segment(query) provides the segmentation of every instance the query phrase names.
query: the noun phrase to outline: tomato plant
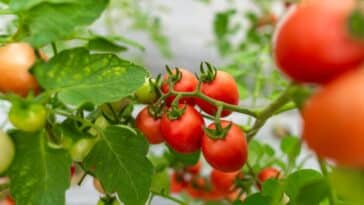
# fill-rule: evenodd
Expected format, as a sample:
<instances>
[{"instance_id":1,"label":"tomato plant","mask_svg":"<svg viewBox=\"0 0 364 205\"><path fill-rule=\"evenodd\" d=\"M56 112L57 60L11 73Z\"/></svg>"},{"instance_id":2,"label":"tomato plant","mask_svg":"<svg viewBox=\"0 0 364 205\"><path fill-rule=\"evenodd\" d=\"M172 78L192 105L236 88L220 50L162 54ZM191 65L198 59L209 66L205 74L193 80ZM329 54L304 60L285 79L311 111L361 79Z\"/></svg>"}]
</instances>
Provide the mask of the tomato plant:
<instances>
[{"instance_id":1,"label":"tomato plant","mask_svg":"<svg viewBox=\"0 0 364 205\"><path fill-rule=\"evenodd\" d=\"M203 60L199 70L190 65L194 58L202 59L207 56L197 56L185 62L172 58L184 56L183 49L172 47L177 42L169 40L163 29L164 20L172 13L178 16L178 12L161 13L174 3L162 3L126 0L66 0L1 0L0 5L1 24L0 45L0 125L0 204L37 205L65 205L74 190L71 186L93 186L83 180L92 178L94 187L101 197L91 203L101 205L187 204L282 205L316 205L363 204L364 182L363 178L364 158L364 99L362 94L364 85L364 14L362 0L249 1L250 8L240 8L249 3L237 1L226 1L219 11L207 10L213 14L212 36L203 36L209 49L217 49L212 58L215 65ZM186 65L172 69L167 65L164 75L155 64L134 55L148 56L151 52L134 39L138 34L128 38L115 31L141 32L149 37L169 63ZM200 0L198 8L212 9L214 0ZM188 46L188 53L195 48L183 41L180 45ZM302 133L298 122L296 118L302 118ZM288 119L289 125L281 123L279 119ZM186 56L205 53L199 50ZM188 35L180 35L185 40L189 40ZM106 25L109 29L98 29Z\"/></svg>"}]
</instances>

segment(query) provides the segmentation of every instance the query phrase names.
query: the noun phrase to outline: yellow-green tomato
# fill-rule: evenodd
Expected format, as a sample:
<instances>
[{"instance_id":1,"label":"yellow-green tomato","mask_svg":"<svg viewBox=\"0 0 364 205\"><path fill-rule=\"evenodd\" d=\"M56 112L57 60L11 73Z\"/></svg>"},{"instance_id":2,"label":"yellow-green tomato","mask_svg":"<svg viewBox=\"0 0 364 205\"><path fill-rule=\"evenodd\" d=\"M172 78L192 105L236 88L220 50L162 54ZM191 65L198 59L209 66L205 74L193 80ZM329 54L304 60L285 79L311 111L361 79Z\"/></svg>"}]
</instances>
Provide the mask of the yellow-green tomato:
<instances>
[{"instance_id":1,"label":"yellow-green tomato","mask_svg":"<svg viewBox=\"0 0 364 205\"><path fill-rule=\"evenodd\" d=\"M15 153L15 148L12 139L5 133L1 131L0 132L0 175L4 173L8 168L13 160Z\"/></svg>"},{"instance_id":2,"label":"yellow-green tomato","mask_svg":"<svg viewBox=\"0 0 364 205\"><path fill-rule=\"evenodd\" d=\"M140 87L139 87L135 93L135 96L139 103L146 104L150 104L156 101L158 97L158 95L155 88L153 86L150 81L150 79L146 79L145 83ZM152 80L153 82L155 81L153 80Z\"/></svg>"},{"instance_id":3,"label":"yellow-green tomato","mask_svg":"<svg viewBox=\"0 0 364 205\"><path fill-rule=\"evenodd\" d=\"M70 150L70 154L73 161L78 162L82 162L88 154L89 154L96 142L95 139L83 138L74 143Z\"/></svg>"},{"instance_id":4,"label":"yellow-green tomato","mask_svg":"<svg viewBox=\"0 0 364 205\"><path fill-rule=\"evenodd\" d=\"M39 130L43 128L45 124L46 120L47 112L44 106L40 104L28 104L18 105L14 104L11 108L10 111L8 115L9 119L13 126L23 131L30 132L34 132Z\"/></svg>"}]
</instances>

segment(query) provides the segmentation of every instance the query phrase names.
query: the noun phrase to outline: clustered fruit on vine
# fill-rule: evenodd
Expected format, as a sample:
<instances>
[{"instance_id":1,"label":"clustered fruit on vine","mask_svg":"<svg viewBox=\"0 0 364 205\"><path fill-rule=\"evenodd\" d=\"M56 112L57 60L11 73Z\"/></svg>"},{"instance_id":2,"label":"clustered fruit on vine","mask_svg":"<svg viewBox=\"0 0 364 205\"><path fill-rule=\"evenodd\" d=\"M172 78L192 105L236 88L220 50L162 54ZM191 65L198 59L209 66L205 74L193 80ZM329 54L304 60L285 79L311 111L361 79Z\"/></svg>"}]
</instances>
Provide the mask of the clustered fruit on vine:
<instances>
[{"instance_id":1,"label":"clustered fruit on vine","mask_svg":"<svg viewBox=\"0 0 364 205\"><path fill-rule=\"evenodd\" d=\"M274 43L275 59L279 68L293 80L300 83L315 83L321 87L306 102L302 109L303 121L303 137L311 148L322 158L327 158L333 160L340 165L364 168L364 129L362 125L364 118L364 100L363 96L364 80L364 72L362 64L364 63L364 44L362 39L355 38L350 28L350 18L357 5L355 0L322 0L318 1L303 1L296 6L292 6L285 18L281 21L275 34Z\"/></svg>"},{"instance_id":2,"label":"clustered fruit on vine","mask_svg":"<svg viewBox=\"0 0 364 205\"><path fill-rule=\"evenodd\" d=\"M189 71L184 69L177 69L171 70L168 68L161 87L161 92L167 95L162 109L156 112L155 105L153 104L142 109L137 116L136 121L136 126L144 135L150 144L156 144L165 141L167 145L178 153L187 154L197 152L201 150L206 159L213 168L226 172L233 172L241 169L247 159L247 144L244 133L239 127L232 122L226 121L218 122L218 129L216 129L215 122L205 128L205 123L201 113L195 108L195 104L204 112L210 115L219 115L217 118L228 116L232 111L223 109L218 113L218 108L214 105L199 96L178 96L178 92L187 93L199 92L207 98L212 99L221 103L231 105L237 105L239 101L239 95L237 85L233 77L229 74L222 71L218 71L207 63L208 71L201 69L201 74L199 79ZM211 136L211 133L215 133L215 137ZM173 86L172 90L169 86Z\"/></svg>"}]
</instances>

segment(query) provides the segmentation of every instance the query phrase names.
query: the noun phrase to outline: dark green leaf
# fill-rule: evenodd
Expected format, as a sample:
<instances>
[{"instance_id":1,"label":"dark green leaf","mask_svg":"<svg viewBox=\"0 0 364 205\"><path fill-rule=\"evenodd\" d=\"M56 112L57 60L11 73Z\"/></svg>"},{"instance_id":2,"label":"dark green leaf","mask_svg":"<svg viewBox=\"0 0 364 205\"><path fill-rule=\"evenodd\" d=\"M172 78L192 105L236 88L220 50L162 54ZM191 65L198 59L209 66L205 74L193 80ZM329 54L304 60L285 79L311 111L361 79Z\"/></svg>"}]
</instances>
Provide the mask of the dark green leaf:
<instances>
[{"instance_id":1,"label":"dark green leaf","mask_svg":"<svg viewBox=\"0 0 364 205\"><path fill-rule=\"evenodd\" d=\"M262 193L258 193L251 195L248 197L246 199L243 203L243 205L267 205L271 204L271 200L270 197L262 195Z\"/></svg>"},{"instance_id":2,"label":"dark green leaf","mask_svg":"<svg viewBox=\"0 0 364 205\"><path fill-rule=\"evenodd\" d=\"M10 4L9 7L14 11L26 10L31 8L39 4L44 3L53 3L57 4L66 3L75 3L78 1L76 0L9 0Z\"/></svg>"},{"instance_id":3,"label":"dark green leaf","mask_svg":"<svg viewBox=\"0 0 364 205\"><path fill-rule=\"evenodd\" d=\"M305 185L301 188L299 193L295 199L293 199L297 205L318 204L328 197L330 193L330 188L327 182L324 178L320 178L322 179L315 180Z\"/></svg>"},{"instance_id":4,"label":"dark green leaf","mask_svg":"<svg viewBox=\"0 0 364 205\"><path fill-rule=\"evenodd\" d=\"M65 205L65 192L69 186L71 160L68 154L69 153L62 149L57 150L49 148L46 137L44 132L34 133L29 133L18 131L16 131L11 133L14 139L16 150L16 155L13 163L10 169L9 174L11 181L10 187L12 196L15 198L17 205Z\"/></svg>"},{"instance_id":5,"label":"dark green leaf","mask_svg":"<svg viewBox=\"0 0 364 205\"><path fill-rule=\"evenodd\" d=\"M72 1L72 3L40 3L28 10L19 12L22 21L17 34L16 39L29 42L36 47L40 47L51 42L59 40L70 35L77 26L86 26L90 24L99 17L108 4L109 0L84 0L80 1Z\"/></svg>"},{"instance_id":6,"label":"dark green leaf","mask_svg":"<svg viewBox=\"0 0 364 205\"><path fill-rule=\"evenodd\" d=\"M119 198L123 201L125 205L144 205L148 198L151 185L153 170L152 165L146 156L148 149L148 144L144 137L135 131L128 127L120 126L109 126L104 130L104 134L84 161L85 167L93 171L102 184L107 193L112 193L117 192Z\"/></svg>"},{"instance_id":7,"label":"dark green leaf","mask_svg":"<svg viewBox=\"0 0 364 205\"><path fill-rule=\"evenodd\" d=\"M127 49L127 47L120 45L117 44L117 42L114 42L106 38L102 37L97 37L90 40L87 45L88 49L97 51L108 52L119 52L126 51Z\"/></svg>"},{"instance_id":8,"label":"dark green leaf","mask_svg":"<svg viewBox=\"0 0 364 205\"><path fill-rule=\"evenodd\" d=\"M90 54L89 51L83 48L78 48L70 50L65 50L47 63L40 64L35 67L35 74L40 84L47 90L57 90L59 93L58 97L63 103L79 106L88 102L96 105L100 105L107 102L114 102L133 93L144 83L147 72L144 68L127 61L123 60L112 54Z\"/></svg>"},{"instance_id":9,"label":"dark green leaf","mask_svg":"<svg viewBox=\"0 0 364 205\"><path fill-rule=\"evenodd\" d=\"M262 194L265 196L269 196L271 199L271 204L278 204L281 200L284 192L284 188L280 181L276 179L270 179L266 181L265 181L262 186Z\"/></svg>"}]
</instances>

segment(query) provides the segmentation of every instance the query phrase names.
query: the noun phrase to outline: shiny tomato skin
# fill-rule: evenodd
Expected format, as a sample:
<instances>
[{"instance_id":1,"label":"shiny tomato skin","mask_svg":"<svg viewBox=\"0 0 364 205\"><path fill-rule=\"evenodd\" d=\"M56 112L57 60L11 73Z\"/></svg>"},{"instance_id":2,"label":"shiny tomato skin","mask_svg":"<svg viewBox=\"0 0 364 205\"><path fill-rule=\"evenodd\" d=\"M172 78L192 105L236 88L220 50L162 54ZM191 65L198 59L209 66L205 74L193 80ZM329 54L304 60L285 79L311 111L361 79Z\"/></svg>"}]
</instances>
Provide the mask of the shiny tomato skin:
<instances>
[{"instance_id":1,"label":"shiny tomato skin","mask_svg":"<svg viewBox=\"0 0 364 205\"><path fill-rule=\"evenodd\" d=\"M229 104L236 105L239 103L239 94L237 85L233 77L229 74L223 71L217 71L215 79L210 82L206 82L202 83L201 88L201 92L209 97ZM211 115L215 115L217 108L209 103L199 98L196 101L197 105L205 112ZM224 117L230 114L232 112L228 110L223 110L221 116Z\"/></svg>"},{"instance_id":2,"label":"shiny tomato skin","mask_svg":"<svg viewBox=\"0 0 364 205\"><path fill-rule=\"evenodd\" d=\"M296 6L292 6L286 16L280 23L274 37L274 50L276 63L280 69L292 79L298 82L309 83L326 83L337 76L351 69L355 68L364 61L364 44L356 41L350 37L347 24L348 18L355 6L355 0L319 0L321 1L306 0Z\"/></svg>"},{"instance_id":3,"label":"shiny tomato skin","mask_svg":"<svg viewBox=\"0 0 364 205\"><path fill-rule=\"evenodd\" d=\"M177 152L182 153L192 153L198 151L201 147L201 139L203 135L203 130L204 122L202 117L191 105L186 105L185 111L180 118L174 120L170 120L166 114L164 114L161 120L161 128L162 134L167 144L173 149ZM184 105L180 105L181 109Z\"/></svg>"},{"instance_id":4,"label":"shiny tomato skin","mask_svg":"<svg viewBox=\"0 0 364 205\"><path fill-rule=\"evenodd\" d=\"M165 140L164 139L161 132L160 123L160 119L155 119L149 114L148 107L144 107L142 111L141 110L137 116L135 123L136 123L136 127L141 131L146 138L150 144L157 144L161 143Z\"/></svg>"},{"instance_id":5,"label":"shiny tomato skin","mask_svg":"<svg viewBox=\"0 0 364 205\"><path fill-rule=\"evenodd\" d=\"M28 71L36 61L36 56L33 48L29 44L25 43L10 43L0 48L0 86L0 92L9 93L13 93L17 94L21 96L26 96L31 90L35 93L39 92L39 87L37 82L33 75Z\"/></svg>"},{"instance_id":6,"label":"shiny tomato skin","mask_svg":"<svg viewBox=\"0 0 364 205\"><path fill-rule=\"evenodd\" d=\"M316 152L318 156L336 161L340 165L355 167L364 168L364 128L363 124L364 120L364 97L363 93L364 83L364 70L362 69L351 71L339 77L323 87L306 102L303 109L303 138L312 150Z\"/></svg>"},{"instance_id":7,"label":"shiny tomato skin","mask_svg":"<svg viewBox=\"0 0 364 205\"><path fill-rule=\"evenodd\" d=\"M190 92L195 91L196 88L198 84L198 81L194 74L187 70L182 68L179 68L180 71L182 75L181 79L174 85L173 89L174 91L185 92ZM184 103L191 104L189 105L194 105L195 103L194 98L188 97L184 97L180 99L179 103L183 104ZM167 93L169 89L168 82L167 84L168 77L167 73L164 77L164 82L162 85L161 89L163 93ZM171 96L166 99L167 106L168 105L170 105L175 97L176 96ZM173 73L176 73L176 70L173 70Z\"/></svg>"},{"instance_id":8,"label":"shiny tomato skin","mask_svg":"<svg viewBox=\"0 0 364 205\"><path fill-rule=\"evenodd\" d=\"M202 139L202 152L205 158L210 165L214 168L221 171L226 172L231 172L238 171L245 163L247 159L247 143L243 132L237 125L233 124L231 128L228 132L224 139L220 139L216 140L211 139L205 134ZM221 121L222 127L227 127L231 122L227 121ZM215 124L213 123L208 126L209 129L215 129Z\"/></svg>"},{"instance_id":9,"label":"shiny tomato skin","mask_svg":"<svg viewBox=\"0 0 364 205\"><path fill-rule=\"evenodd\" d=\"M225 193L231 192L233 188L234 184L236 178L240 172L223 172L216 169L213 169L210 175L211 182L214 187L219 191Z\"/></svg>"}]
</instances>

